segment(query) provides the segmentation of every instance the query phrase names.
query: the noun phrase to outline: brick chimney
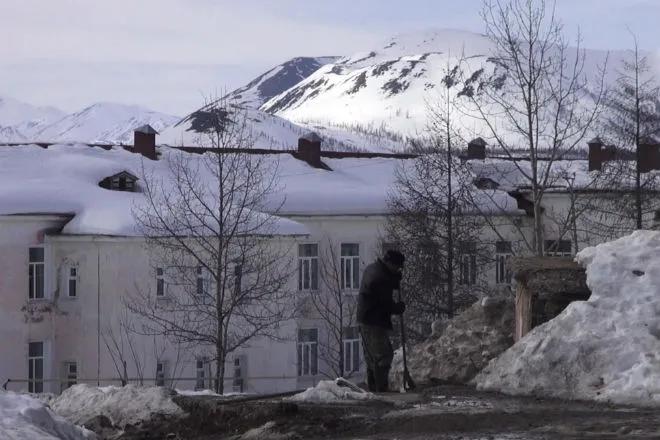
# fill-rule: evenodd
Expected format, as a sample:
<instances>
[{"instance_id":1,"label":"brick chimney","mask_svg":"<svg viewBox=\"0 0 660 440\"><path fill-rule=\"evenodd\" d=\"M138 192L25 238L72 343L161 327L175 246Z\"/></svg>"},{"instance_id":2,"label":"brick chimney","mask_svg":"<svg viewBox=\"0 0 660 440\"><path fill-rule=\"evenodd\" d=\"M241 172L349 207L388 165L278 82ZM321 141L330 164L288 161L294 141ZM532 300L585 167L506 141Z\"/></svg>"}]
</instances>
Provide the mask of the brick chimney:
<instances>
[{"instance_id":1,"label":"brick chimney","mask_svg":"<svg viewBox=\"0 0 660 440\"><path fill-rule=\"evenodd\" d=\"M316 168L328 168L321 160L321 147L322 139L315 132L311 132L299 138L297 155L299 159L304 161Z\"/></svg>"},{"instance_id":2,"label":"brick chimney","mask_svg":"<svg viewBox=\"0 0 660 440\"><path fill-rule=\"evenodd\" d=\"M660 170L660 144L656 139L651 138L640 139L639 151L640 171L642 173L646 173L652 170Z\"/></svg>"},{"instance_id":3,"label":"brick chimney","mask_svg":"<svg viewBox=\"0 0 660 440\"><path fill-rule=\"evenodd\" d=\"M476 138L468 143L467 160L484 160L486 157L486 148L487 144L485 140L480 137Z\"/></svg>"},{"instance_id":4,"label":"brick chimney","mask_svg":"<svg viewBox=\"0 0 660 440\"><path fill-rule=\"evenodd\" d=\"M155 146L155 139L157 132L154 128L147 124L137 128L134 132L134 145L133 152L142 154L145 157L152 160L156 160L157 158Z\"/></svg>"}]
</instances>

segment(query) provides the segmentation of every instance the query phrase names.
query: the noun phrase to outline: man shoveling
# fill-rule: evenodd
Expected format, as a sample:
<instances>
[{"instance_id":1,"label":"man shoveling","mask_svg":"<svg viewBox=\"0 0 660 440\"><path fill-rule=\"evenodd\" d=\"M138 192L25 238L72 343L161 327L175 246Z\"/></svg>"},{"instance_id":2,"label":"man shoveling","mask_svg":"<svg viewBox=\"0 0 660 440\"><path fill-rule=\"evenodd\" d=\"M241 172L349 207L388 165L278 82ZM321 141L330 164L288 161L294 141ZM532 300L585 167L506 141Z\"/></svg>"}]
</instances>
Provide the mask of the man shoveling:
<instances>
[{"instance_id":1,"label":"man shoveling","mask_svg":"<svg viewBox=\"0 0 660 440\"><path fill-rule=\"evenodd\" d=\"M391 319L391 315L401 315L405 310L405 304L401 301L395 302L393 298L393 290L399 290L405 258L402 253L394 250L388 250L383 257L366 267L362 279L359 295L357 311L357 320L360 326L364 353L367 366L367 384L370 392L388 392L388 377L393 357L393 351L390 339L390 334L393 328Z\"/></svg>"}]
</instances>

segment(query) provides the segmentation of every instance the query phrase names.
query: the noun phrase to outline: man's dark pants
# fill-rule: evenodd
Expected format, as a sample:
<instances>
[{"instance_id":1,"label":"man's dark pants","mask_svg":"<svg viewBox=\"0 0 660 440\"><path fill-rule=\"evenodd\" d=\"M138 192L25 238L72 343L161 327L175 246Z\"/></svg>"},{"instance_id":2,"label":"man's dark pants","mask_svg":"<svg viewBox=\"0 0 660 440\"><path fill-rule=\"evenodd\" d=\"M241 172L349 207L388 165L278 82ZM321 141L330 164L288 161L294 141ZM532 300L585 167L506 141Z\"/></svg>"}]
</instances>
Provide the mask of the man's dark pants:
<instances>
[{"instance_id":1,"label":"man's dark pants","mask_svg":"<svg viewBox=\"0 0 660 440\"><path fill-rule=\"evenodd\" d=\"M384 392L388 391L388 377L393 357L393 349L389 338L390 330L380 327L360 324L360 328L362 339L364 353L367 366L367 382L369 390L373 392Z\"/></svg>"}]
</instances>

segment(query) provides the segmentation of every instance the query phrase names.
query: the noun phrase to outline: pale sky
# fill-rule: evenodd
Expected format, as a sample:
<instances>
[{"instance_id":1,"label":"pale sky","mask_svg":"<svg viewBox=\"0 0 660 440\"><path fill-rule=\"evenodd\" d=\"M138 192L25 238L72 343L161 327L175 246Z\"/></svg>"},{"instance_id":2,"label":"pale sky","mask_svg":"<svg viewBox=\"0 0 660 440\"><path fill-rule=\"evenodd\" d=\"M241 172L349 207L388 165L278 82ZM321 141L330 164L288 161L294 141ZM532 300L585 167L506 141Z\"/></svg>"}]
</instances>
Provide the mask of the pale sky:
<instances>
[{"instance_id":1,"label":"pale sky","mask_svg":"<svg viewBox=\"0 0 660 440\"><path fill-rule=\"evenodd\" d=\"M71 112L95 102L106 101L143 105L159 111L182 115L197 107L205 96L238 87L275 65L296 56L346 55L380 46L381 42L398 33L433 28L453 28L481 31L479 13L481 0L81 0L0 0L0 96L9 96L36 105L53 105ZM586 47L602 49L626 49L631 43L628 27L636 33L643 49L660 50L660 0L557 0L558 12L569 34L581 29Z\"/></svg>"}]
</instances>

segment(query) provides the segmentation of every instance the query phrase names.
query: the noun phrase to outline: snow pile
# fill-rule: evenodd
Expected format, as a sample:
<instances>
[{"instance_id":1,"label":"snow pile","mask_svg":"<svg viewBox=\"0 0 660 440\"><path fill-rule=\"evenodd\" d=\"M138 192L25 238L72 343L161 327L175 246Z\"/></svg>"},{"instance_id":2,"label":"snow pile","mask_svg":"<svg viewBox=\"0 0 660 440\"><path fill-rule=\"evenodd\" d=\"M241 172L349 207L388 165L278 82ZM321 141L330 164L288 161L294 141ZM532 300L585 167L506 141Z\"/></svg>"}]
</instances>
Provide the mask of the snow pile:
<instances>
[{"instance_id":1,"label":"snow pile","mask_svg":"<svg viewBox=\"0 0 660 440\"><path fill-rule=\"evenodd\" d=\"M221 395L213 391L209 389L197 390L187 390L175 389L176 393L183 396L216 396L216 397Z\"/></svg>"},{"instance_id":2,"label":"snow pile","mask_svg":"<svg viewBox=\"0 0 660 440\"><path fill-rule=\"evenodd\" d=\"M316 403L329 402L355 401L381 400L381 398L369 392L363 391L357 391L349 387L339 385L337 381L329 380L321 380L315 387L311 387L304 391L287 399L296 402L312 402Z\"/></svg>"},{"instance_id":3,"label":"snow pile","mask_svg":"<svg viewBox=\"0 0 660 440\"><path fill-rule=\"evenodd\" d=\"M15 440L72 440L95 439L96 437L92 432L75 425L56 414L41 401L28 395L11 392L0 392L0 438Z\"/></svg>"},{"instance_id":4,"label":"snow pile","mask_svg":"<svg viewBox=\"0 0 660 440\"><path fill-rule=\"evenodd\" d=\"M434 335L424 342L412 347L407 351L408 369L417 385L434 382L453 383L467 383L494 358L498 356L513 344L514 314L514 306L511 297L484 297L450 321L440 335ZM391 388L396 389L402 388L403 368L401 350L397 350L390 374Z\"/></svg>"},{"instance_id":5,"label":"snow pile","mask_svg":"<svg viewBox=\"0 0 660 440\"><path fill-rule=\"evenodd\" d=\"M586 267L587 282L593 294L588 301L571 303L558 317L532 330L528 335L490 364L475 380L480 389L501 391L512 394L532 394L574 399L585 399L625 404L660 405L660 296L660 232L638 231L629 236L583 250L578 254L577 261Z\"/></svg>"},{"instance_id":6,"label":"snow pile","mask_svg":"<svg viewBox=\"0 0 660 440\"><path fill-rule=\"evenodd\" d=\"M59 396L52 401L51 405L54 411L75 423L84 423L98 416L107 417L113 425L122 428L128 425L134 425L148 421L157 416L180 417L185 415L184 411L172 401L172 392L163 387L141 387L130 385L123 387L112 386L99 388L83 384L78 384L67 389Z\"/></svg>"}]
</instances>

